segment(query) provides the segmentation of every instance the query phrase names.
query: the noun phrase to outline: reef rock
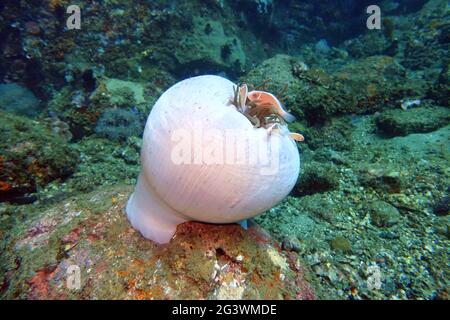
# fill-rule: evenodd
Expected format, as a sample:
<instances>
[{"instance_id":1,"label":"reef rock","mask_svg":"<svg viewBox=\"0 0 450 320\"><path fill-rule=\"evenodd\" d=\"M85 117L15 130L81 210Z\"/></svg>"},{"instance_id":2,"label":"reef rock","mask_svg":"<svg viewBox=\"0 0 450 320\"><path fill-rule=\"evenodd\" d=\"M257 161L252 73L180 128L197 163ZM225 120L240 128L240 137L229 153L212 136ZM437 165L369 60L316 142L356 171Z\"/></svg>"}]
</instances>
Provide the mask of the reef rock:
<instances>
[{"instance_id":1,"label":"reef rock","mask_svg":"<svg viewBox=\"0 0 450 320\"><path fill-rule=\"evenodd\" d=\"M0 86L0 110L14 113L20 115L28 116L32 117L37 115L41 111L39 107L40 102L30 90L15 83L2 83Z\"/></svg>"},{"instance_id":2,"label":"reef rock","mask_svg":"<svg viewBox=\"0 0 450 320\"><path fill-rule=\"evenodd\" d=\"M45 123L31 120L27 118L0 112L0 116L2 120L0 123L0 150L2 150L0 157L0 202L7 201L21 203L34 201L33 196L27 195L36 192L38 187L45 185L49 182L58 179L64 179L74 172L79 156L77 152L68 144L60 134L51 130Z\"/></svg>"},{"instance_id":3,"label":"reef rock","mask_svg":"<svg viewBox=\"0 0 450 320\"><path fill-rule=\"evenodd\" d=\"M433 131L445 126L450 122L450 112L448 108L435 106L433 107L423 107L415 108L405 111L401 109L389 110L379 115L375 120L378 131L388 136L405 136L414 133L424 133Z\"/></svg>"},{"instance_id":4,"label":"reef rock","mask_svg":"<svg viewBox=\"0 0 450 320\"><path fill-rule=\"evenodd\" d=\"M307 69L306 65L296 58L285 54L278 54L273 57L266 60L250 71L243 79L246 83L256 86L260 86L265 84L270 87L269 89L275 94L282 91L288 99L291 96L295 95L296 78L294 73L303 71Z\"/></svg>"},{"instance_id":5,"label":"reef rock","mask_svg":"<svg viewBox=\"0 0 450 320\"><path fill-rule=\"evenodd\" d=\"M159 245L142 237L127 221L124 208L131 190L128 186L103 187L95 192L64 201L46 209L28 208L30 212L21 224L14 224L14 228L8 230L2 225L1 235L7 240L2 243L0 298L13 299L222 299L315 299L314 290L307 280L307 272L303 267L296 252L283 250L261 229L252 225L247 231L237 224L217 225L189 222L179 225L176 233L168 245Z\"/></svg>"},{"instance_id":6,"label":"reef rock","mask_svg":"<svg viewBox=\"0 0 450 320\"><path fill-rule=\"evenodd\" d=\"M386 202L382 201L374 201L370 206L370 214L371 220L373 224L379 227L390 227L396 224L402 218L397 208Z\"/></svg>"}]
</instances>

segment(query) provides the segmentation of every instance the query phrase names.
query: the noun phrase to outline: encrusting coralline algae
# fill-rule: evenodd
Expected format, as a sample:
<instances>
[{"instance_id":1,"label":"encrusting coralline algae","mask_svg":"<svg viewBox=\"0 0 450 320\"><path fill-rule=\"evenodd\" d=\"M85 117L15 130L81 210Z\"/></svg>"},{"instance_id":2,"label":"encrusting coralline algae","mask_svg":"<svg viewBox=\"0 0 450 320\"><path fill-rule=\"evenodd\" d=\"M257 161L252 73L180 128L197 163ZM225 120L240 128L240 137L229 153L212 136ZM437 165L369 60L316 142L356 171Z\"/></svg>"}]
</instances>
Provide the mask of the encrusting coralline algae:
<instances>
[{"instance_id":1,"label":"encrusting coralline algae","mask_svg":"<svg viewBox=\"0 0 450 320\"><path fill-rule=\"evenodd\" d=\"M448 4L445 0L387 1L380 3L381 29L368 30L366 25L368 1L184 1L138 1L104 2L78 1L81 9L81 29L68 30L66 24L68 0L10 1L0 4L0 150L0 298L5 299L109 299L230 299L448 299L449 183L449 45ZM273 135L286 121L286 132L297 133L305 140L296 144L302 158L299 177L287 199L249 222L247 231L237 225L206 225L196 221L179 225L175 237L164 247L142 237L127 221L124 207L137 181L141 166L140 154L144 124L155 102L169 87L186 78L210 74L230 79L240 90L246 83L248 90L273 93L282 109L296 117L292 123L281 117L263 118L263 123L275 125ZM68 290L65 273L73 265L81 271L80 290Z\"/></svg>"}]
</instances>

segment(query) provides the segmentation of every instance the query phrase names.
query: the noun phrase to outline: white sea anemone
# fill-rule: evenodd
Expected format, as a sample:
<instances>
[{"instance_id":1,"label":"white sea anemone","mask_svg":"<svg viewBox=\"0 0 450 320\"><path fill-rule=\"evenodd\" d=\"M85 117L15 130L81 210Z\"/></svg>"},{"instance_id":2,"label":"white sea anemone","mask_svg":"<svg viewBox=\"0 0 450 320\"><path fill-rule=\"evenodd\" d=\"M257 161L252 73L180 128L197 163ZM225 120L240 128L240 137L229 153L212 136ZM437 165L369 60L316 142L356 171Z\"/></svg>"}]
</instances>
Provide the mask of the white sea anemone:
<instances>
[{"instance_id":1,"label":"white sea anemone","mask_svg":"<svg viewBox=\"0 0 450 320\"><path fill-rule=\"evenodd\" d=\"M209 75L186 79L176 84L167 90L156 102L148 118L143 137L143 144L141 152L141 170L135 190L128 202L126 211L131 224L147 238L160 243L168 242L174 234L177 225L183 222L192 220L213 223L232 223L260 214L282 200L291 190L295 184L299 173L300 161L298 149L293 138L300 139L295 134L291 134L283 121L274 124L269 121L263 126L257 126L240 110L245 101L237 106L232 102L243 99L236 99L237 86L225 78Z\"/></svg>"}]
</instances>

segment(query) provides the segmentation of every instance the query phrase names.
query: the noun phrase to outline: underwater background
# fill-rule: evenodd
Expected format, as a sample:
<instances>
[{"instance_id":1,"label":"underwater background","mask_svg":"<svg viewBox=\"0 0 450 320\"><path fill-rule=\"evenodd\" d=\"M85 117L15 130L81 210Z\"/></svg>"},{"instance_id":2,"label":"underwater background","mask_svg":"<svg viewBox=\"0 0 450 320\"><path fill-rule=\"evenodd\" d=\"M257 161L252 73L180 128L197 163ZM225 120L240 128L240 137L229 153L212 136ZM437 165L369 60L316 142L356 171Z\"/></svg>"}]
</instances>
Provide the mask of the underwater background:
<instances>
[{"instance_id":1,"label":"underwater background","mask_svg":"<svg viewBox=\"0 0 450 320\"><path fill-rule=\"evenodd\" d=\"M345 0L341 1L237 0L148 1L144 0L75 1L63 0L0 1L0 295L1 299L262 299L449 299L449 163L450 5L445 0ZM237 226L208 226L188 224L171 244L163 248L142 238L128 223L123 208L140 172L140 149L145 121L155 101L167 88L184 78L205 74L217 74L237 83L248 83L276 94L297 119L288 127L306 138L298 146L301 153L301 174L293 191L282 203L252 220L253 227L246 231ZM66 7L74 4L81 9L81 29L68 29ZM68 267L76 265L81 271L81 286L73 290L66 282ZM381 11L381 29L368 29L369 5L377 5Z\"/></svg>"}]
</instances>

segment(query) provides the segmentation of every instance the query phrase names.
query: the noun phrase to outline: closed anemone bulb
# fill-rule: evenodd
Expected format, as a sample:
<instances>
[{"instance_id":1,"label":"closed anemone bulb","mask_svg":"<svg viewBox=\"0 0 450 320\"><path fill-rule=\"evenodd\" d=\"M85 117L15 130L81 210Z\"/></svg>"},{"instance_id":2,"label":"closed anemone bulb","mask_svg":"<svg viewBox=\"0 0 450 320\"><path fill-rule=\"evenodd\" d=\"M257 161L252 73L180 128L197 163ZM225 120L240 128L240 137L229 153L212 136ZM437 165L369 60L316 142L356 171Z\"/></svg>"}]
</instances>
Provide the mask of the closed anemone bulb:
<instances>
[{"instance_id":1,"label":"closed anemone bulb","mask_svg":"<svg viewBox=\"0 0 450 320\"><path fill-rule=\"evenodd\" d=\"M218 76L206 75L186 79L174 85L162 94L153 107L147 120L144 132L141 153L141 169L135 189L126 206L126 213L133 227L141 232L144 237L160 243L168 243L174 234L177 225L186 221L197 221L209 223L233 223L255 216L269 209L285 198L295 185L299 174L300 158L297 146L285 123L276 119L276 115L256 120L241 110L246 109L246 90L236 90L238 86L226 79ZM245 94L237 99L237 95L241 91Z\"/></svg>"}]
</instances>

